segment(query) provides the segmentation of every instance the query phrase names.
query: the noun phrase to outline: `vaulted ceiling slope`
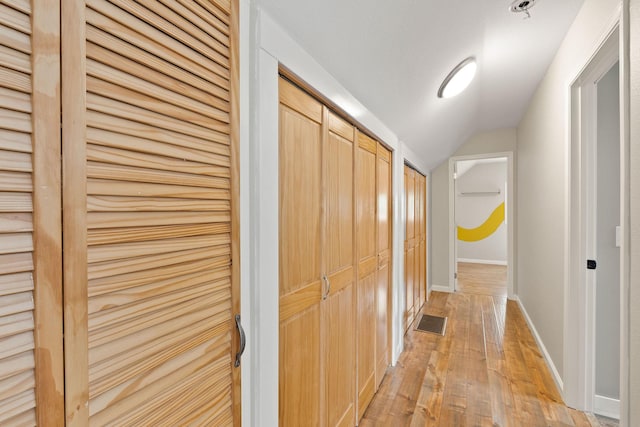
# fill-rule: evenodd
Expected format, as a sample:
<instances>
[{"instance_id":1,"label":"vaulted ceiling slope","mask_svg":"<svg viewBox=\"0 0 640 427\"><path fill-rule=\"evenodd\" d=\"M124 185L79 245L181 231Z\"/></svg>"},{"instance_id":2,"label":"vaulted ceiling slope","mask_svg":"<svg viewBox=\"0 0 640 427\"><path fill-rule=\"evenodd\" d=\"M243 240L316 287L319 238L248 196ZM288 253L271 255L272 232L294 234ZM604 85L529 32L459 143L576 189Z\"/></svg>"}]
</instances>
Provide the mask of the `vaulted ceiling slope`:
<instances>
[{"instance_id":1,"label":"vaulted ceiling slope","mask_svg":"<svg viewBox=\"0 0 640 427\"><path fill-rule=\"evenodd\" d=\"M530 100L584 0L537 0L530 10L531 18L509 12L511 0L258 0L259 5L355 97L384 123L432 168L450 156L467 138L480 131L517 126ZM479 71L469 89L457 97L449 99L437 99L437 90L442 81L454 66L468 56L476 56Z\"/></svg>"}]
</instances>

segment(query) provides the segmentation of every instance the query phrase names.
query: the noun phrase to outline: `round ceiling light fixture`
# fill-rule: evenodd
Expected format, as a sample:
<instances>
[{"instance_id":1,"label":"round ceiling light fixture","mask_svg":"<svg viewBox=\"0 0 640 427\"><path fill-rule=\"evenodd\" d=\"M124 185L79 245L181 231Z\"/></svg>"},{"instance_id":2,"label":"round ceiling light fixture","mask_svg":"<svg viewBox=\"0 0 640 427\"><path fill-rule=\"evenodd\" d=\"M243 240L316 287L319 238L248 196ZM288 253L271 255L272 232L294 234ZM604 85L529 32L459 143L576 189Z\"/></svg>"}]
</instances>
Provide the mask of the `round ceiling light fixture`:
<instances>
[{"instance_id":1,"label":"round ceiling light fixture","mask_svg":"<svg viewBox=\"0 0 640 427\"><path fill-rule=\"evenodd\" d=\"M450 98L457 95L466 89L474 78L477 68L477 64L474 57L468 57L457 65L446 77L440 87L437 94L439 98Z\"/></svg>"}]
</instances>

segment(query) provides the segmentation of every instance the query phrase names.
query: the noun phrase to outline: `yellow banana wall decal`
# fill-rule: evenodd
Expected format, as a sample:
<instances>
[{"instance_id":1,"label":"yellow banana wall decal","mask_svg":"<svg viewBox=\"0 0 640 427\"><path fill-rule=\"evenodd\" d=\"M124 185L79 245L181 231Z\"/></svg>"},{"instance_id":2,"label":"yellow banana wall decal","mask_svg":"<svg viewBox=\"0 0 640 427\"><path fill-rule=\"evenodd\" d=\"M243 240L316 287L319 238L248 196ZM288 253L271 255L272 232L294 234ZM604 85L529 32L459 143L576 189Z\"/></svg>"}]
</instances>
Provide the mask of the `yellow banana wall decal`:
<instances>
[{"instance_id":1,"label":"yellow banana wall decal","mask_svg":"<svg viewBox=\"0 0 640 427\"><path fill-rule=\"evenodd\" d=\"M482 225L475 228L470 229L458 226L457 228L458 234L458 240L470 242L480 241L488 237L495 232L504 221L505 215L505 203L503 202L492 212Z\"/></svg>"}]
</instances>

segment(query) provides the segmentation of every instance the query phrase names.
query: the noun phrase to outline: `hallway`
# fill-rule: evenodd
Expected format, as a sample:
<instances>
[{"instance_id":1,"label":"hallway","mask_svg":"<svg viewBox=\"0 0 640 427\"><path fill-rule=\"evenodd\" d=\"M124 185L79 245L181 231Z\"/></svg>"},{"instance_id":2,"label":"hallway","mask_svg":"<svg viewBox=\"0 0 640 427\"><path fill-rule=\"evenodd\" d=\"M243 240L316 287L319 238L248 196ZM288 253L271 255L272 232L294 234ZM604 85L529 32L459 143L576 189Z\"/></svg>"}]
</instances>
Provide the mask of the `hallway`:
<instances>
[{"instance_id":1,"label":"hallway","mask_svg":"<svg viewBox=\"0 0 640 427\"><path fill-rule=\"evenodd\" d=\"M380 389L363 418L360 426L598 426L594 418L565 406L560 396L517 303L503 297L461 292L453 294L433 292L422 312L448 317L446 337L415 331L412 327L405 338L405 350L396 366L389 368Z\"/></svg>"}]
</instances>

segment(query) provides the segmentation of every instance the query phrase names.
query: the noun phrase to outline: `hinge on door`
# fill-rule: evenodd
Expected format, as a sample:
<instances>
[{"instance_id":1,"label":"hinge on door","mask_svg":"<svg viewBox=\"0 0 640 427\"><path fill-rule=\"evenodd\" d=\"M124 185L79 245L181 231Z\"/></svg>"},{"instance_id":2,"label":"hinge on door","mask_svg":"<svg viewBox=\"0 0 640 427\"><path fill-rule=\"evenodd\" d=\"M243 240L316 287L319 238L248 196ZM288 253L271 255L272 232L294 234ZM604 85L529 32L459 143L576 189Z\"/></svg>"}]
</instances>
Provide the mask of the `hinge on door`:
<instances>
[{"instance_id":1,"label":"hinge on door","mask_svg":"<svg viewBox=\"0 0 640 427\"><path fill-rule=\"evenodd\" d=\"M457 279L458 277L458 273L456 272L454 272L454 279Z\"/></svg>"}]
</instances>

